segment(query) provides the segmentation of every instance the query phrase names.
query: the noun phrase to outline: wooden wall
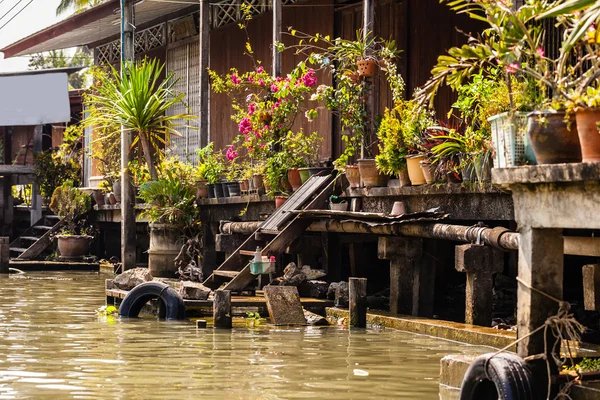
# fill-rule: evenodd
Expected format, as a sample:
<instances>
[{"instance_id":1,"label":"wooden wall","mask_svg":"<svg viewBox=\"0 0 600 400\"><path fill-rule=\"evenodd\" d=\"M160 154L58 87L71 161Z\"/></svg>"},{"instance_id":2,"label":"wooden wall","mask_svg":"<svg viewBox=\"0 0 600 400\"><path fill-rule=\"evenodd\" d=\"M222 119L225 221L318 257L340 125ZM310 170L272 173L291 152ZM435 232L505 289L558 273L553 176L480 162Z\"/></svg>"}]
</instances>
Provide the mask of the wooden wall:
<instances>
[{"instance_id":1,"label":"wooden wall","mask_svg":"<svg viewBox=\"0 0 600 400\"><path fill-rule=\"evenodd\" d=\"M211 31L210 44L210 68L221 74L225 74L233 67L238 69L241 74L254 68L252 60L243 53L246 40L245 32L235 24L231 24ZM333 35L333 5L325 7L283 7L283 13L282 26L285 31L291 25L297 30L313 34L318 33L326 35ZM230 116L232 112L230 99L227 95L210 93L210 140L215 143L216 148L225 148L239 134L236 123L231 120ZM248 31L255 59L261 61L265 69L270 70L271 66L271 45L272 15L270 12L255 17L249 24ZM320 116L311 123L302 118L302 122L293 128L298 129L302 128L307 133L316 131L324 138L321 147L321 157L326 158L331 157L331 130L332 122L330 113L326 111L321 111ZM295 56L292 51L283 53L283 75L290 72L305 57ZM320 72L317 76L320 84L331 84L331 77ZM283 42L287 44L291 43L292 38L283 34ZM318 0L313 0L314 4L323 4Z\"/></svg>"}]
</instances>

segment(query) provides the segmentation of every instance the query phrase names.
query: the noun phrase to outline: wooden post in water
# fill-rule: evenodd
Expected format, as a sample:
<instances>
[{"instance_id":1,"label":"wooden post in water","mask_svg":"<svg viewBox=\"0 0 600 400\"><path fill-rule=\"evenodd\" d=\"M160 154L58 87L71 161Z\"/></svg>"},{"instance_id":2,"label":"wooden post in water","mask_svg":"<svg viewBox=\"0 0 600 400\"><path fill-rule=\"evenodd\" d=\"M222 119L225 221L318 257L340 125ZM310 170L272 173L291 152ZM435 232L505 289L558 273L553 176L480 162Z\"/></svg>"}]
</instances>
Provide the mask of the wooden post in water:
<instances>
[{"instance_id":1,"label":"wooden post in water","mask_svg":"<svg viewBox=\"0 0 600 400\"><path fill-rule=\"evenodd\" d=\"M214 327L217 328L232 329L231 304L231 291L219 289L215 291L213 306Z\"/></svg>"},{"instance_id":2,"label":"wooden post in water","mask_svg":"<svg viewBox=\"0 0 600 400\"><path fill-rule=\"evenodd\" d=\"M9 262L10 254L9 245L10 241L9 237L0 237L0 274L9 274Z\"/></svg>"},{"instance_id":3,"label":"wooden post in water","mask_svg":"<svg viewBox=\"0 0 600 400\"><path fill-rule=\"evenodd\" d=\"M349 278L349 315L350 313L349 323L349 327L366 328L367 301L367 278Z\"/></svg>"},{"instance_id":4,"label":"wooden post in water","mask_svg":"<svg viewBox=\"0 0 600 400\"><path fill-rule=\"evenodd\" d=\"M134 207L135 203L135 194L131 174L129 170L130 153L130 149L132 141L132 133L123 127L121 129L121 184L122 188L121 211L121 253L122 271L134 268L136 264L136 220ZM121 0L121 77L126 73L126 62L133 62L134 58L134 0Z\"/></svg>"},{"instance_id":5,"label":"wooden post in water","mask_svg":"<svg viewBox=\"0 0 600 400\"><path fill-rule=\"evenodd\" d=\"M200 11L199 16L200 32L199 36L200 46L200 95L199 104L200 106L199 121L200 147L208 146L210 137L209 110L209 98L210 86L208 70L209 66L210 50L210 7L209 0L200 0Z\"/></svg>"}]
</instances>

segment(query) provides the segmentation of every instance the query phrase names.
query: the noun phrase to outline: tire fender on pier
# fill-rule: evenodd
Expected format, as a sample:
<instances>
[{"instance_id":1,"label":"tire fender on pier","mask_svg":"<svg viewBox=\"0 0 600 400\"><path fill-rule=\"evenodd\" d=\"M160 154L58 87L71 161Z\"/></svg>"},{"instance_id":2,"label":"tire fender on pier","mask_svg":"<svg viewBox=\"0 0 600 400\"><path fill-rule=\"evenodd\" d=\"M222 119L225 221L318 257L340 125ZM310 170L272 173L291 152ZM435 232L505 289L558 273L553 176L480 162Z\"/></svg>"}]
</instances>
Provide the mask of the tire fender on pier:
<instances>
[{"instance_id":1,"label":"tire fender on pier","mask_svg":"<svg viewBox=\"0 0 600 400\"><path fill-rule=\"evenodd\" d=\"M146 282L139 285L132 289L125 297L119 308L119 315L122 317L128 317L133 318L138 316L141 310L146 303L154 299L158 299L161 303L159 309L159 317L169 320L181 320L185 319L185 306L182 297L172 288L165 283L152 281L154 282Z\"/></svg>"},{"instance_id":2,"label":"tire fender on pier","mask_svg":"<svg viewBox=\"0 0 600 400\"><path fill-rule=\"evenodd\" d=\"M490 353L479 356L475 359L468 368L461 385L460 400L477 400L492 399L515 400L530 400L535 399L533 388L533 378L530 370L523 359L513 354L502 353L498 354L494 353Z\"/></svg>"}]
</instances>

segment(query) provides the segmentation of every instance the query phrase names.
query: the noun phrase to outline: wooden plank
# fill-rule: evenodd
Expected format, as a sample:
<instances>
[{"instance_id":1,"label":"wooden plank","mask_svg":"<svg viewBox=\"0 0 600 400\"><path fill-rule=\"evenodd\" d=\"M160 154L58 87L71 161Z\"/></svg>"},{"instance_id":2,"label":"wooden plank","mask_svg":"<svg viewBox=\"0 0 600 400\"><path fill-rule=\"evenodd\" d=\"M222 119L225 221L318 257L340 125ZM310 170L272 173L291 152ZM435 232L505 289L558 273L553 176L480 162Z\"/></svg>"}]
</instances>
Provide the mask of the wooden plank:
<instances>
[{"instance_id":1,"label":"wooden plank","mask_svg":"<svg viewBox=\"0 0 600 400\"><path fill-rule=\"evenodd\" d=\"M280 232L280 234L264 247L261 254L266 256L277 255L284 251L287 246L307 229L311 224L310 220L297 217L289 223L287 227ZM230 281L225 287L226 290L238 291L242 290L254 280L255 276L250 273L249 264L245 264L245 266L240 272L240 274ZM330 181L328 185L306 206L306 209L313 209L323 207L331 192L334 182L333 178L329 177Z\"/></svg>"},{"instance_id":2,"label":"wooden plank","mask_svg":"<svg viewBox=\"0 0 600 400\"><path fill-rule=\"evenodd\" d=\"M293 286L265 286L264 293L271 321L274 325L306 325L306 321L297 288Z\"/></svg>"},{"instance_id":3,"label":"wooden plank","mask_svg":"<svg viewBox=\"0 0 600 400\"><path fill-rule=\"evenodd\" d=\"M223 277L234 278L238 275L239 275L239 271L232 271L220 270L216 270L212 272L214 275Z\"/></svg>"},{"instance_id":4,"label":"wooden plank","mask_svg":"<svg viewBox=\"0 0 600 400\"><path fill-rule=\"evenodd\" d=\"M35 167L31 165L21 165L5 164L0 166L0 175L27 175L35 173Z\"/></svg>"},{"instance_id":5,"label":"wooden plank","mask_svg":"<svg viewBox=\"0 0 600 400\"><path fill-rule=\"evenodd\" d=\"M59 229L63 227L65 223L60 219L52 228L48 230L35 242L21 254L17 258L17 260L23 260L34 259L40 255L45 249L49 247L52 242L52 237Z\"/></svg>"}]
</instances>

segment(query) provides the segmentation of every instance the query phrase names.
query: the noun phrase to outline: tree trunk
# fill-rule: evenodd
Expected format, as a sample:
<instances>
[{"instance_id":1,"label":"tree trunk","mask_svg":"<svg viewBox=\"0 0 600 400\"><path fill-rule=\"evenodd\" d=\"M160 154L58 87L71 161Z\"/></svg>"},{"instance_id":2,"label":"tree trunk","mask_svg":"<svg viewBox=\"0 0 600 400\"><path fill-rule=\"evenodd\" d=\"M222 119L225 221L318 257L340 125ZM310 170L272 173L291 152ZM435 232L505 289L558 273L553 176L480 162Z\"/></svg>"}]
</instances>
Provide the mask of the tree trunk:
<instances>
[{"instance_id":1,"label":"tree trunk","mask_svg":"<svg viewBox=\"0 0 600 400\"><path fill-rule=\"evenodd\" d=\"M157 172L154 163L154 154L152 150L149 142L148 137L145 132L139 132L140 141L142 148L144 157L148 166L148 168L152 181L156 181L158 178Z\"/></svg>"}]
</instances>

